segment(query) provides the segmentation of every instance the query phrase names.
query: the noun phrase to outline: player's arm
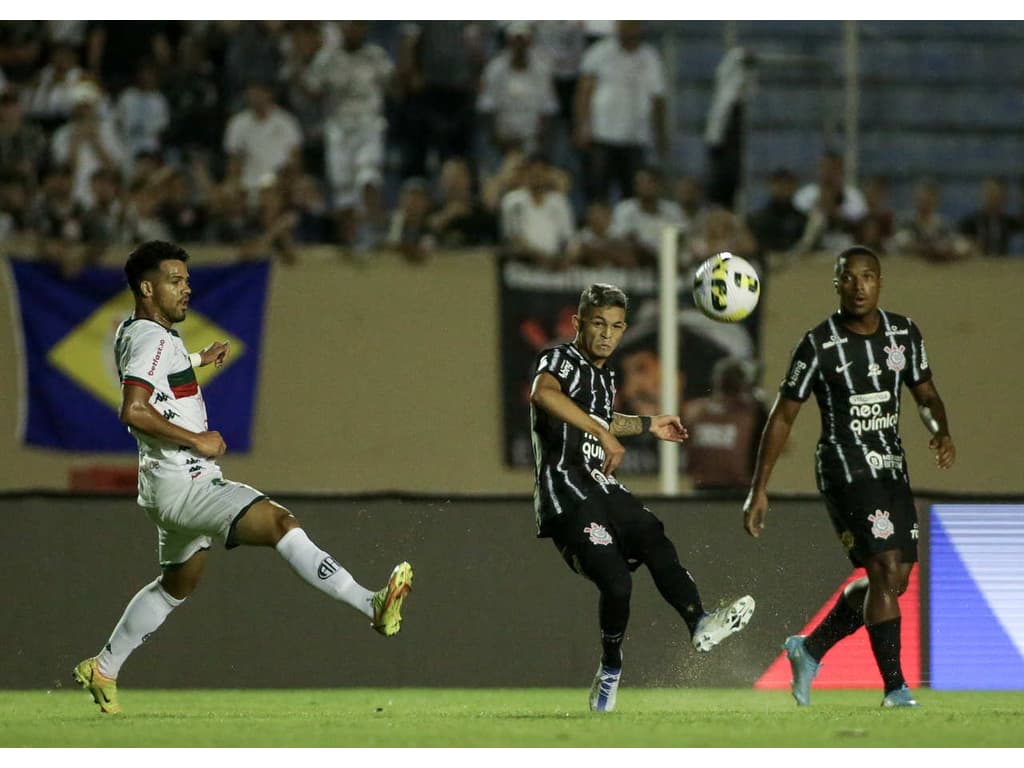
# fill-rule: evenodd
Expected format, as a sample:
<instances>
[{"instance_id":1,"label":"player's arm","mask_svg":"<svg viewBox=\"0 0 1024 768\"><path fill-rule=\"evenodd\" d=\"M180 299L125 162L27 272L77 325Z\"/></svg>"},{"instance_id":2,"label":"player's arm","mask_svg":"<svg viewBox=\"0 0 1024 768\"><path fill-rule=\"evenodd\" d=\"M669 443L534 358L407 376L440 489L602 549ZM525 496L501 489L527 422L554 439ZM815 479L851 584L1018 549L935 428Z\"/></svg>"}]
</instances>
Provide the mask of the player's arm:
<instances>
[{"instance_id":1,"label":"player's arm","mask_svg":"<svg viewBox=\"0 0 1024 768\"><path fill-rule=\"evenodd\" d=\"M605 452L605 460L601 471L606 475L612 474L621 462L626 450L611 431L605 428L573 402L562 390L557 378L551 374L542 371L534 379L530 398L532 403L556 418L597 438Z\"/></svg>"},{"instance_id":2,"label":"player's arm","mask_svg":"<svg viewBox=\"0 0 1024 768\"><path fill-rule=\"evenodd\" d=\"M191 353L189 356L193 368L197 368L212 364L219 368L222 367L229 354L229 349L230 341L219 342L215 341L198 352Z\"/></svg>"},{"instance_id":3,"label":"player's arm","mask_svg":"<svg viewBox=\"0 0 1024 768\"><path fill-rule=\"evenodd\" d=\"M225 452L226 446L220 433L215 431L195 433L178 426L162 416L149 401L151 390L138 384L127 382L122 385L122 402L120 412L120 420L125 424L146 434L173 444L187 446L200 455L210 458L217 458Z\"/></svg>"},{"instance_id":4,"label":"player's arm","mask_svg":"<svg viewBox=\"0 0 1024 768\"><path fill-rule=\"evenodd\" d=\"M756 539L764 527L768 506L767 487L770 476L788 438L802 403L779 395L773 405L761 437L757 453L757 459L749 493L743 507L744 515L744 529Z\"/></svg>"},{"instance_id":5,"label":"player's arm","mask_svg":"<svg viewBox=\"0 0 1024 768\"><path fill-rule=\"evenodd\" d=\"M928 444L936 452L936 464L943 469L949 469L954 462L956 453L955 446L949 432L949 427L944 403L931 379L909 388L917 404L919 413L922 420L932 436Z\"/></svg>"},{"instance_id":6,"label":"player's arm","mask_svg":"<svg viewBox=\"0 0 1024 768\"><path fill-rule=\"evenodd\" d=\"M648 431L660 439L675 442L683 442L688 436L687 432L678 416L666 415L660 415L652 417L623 414L615 412L613 416L610 431L617 437L637 435Z\"/></svg>"}]
</instances>

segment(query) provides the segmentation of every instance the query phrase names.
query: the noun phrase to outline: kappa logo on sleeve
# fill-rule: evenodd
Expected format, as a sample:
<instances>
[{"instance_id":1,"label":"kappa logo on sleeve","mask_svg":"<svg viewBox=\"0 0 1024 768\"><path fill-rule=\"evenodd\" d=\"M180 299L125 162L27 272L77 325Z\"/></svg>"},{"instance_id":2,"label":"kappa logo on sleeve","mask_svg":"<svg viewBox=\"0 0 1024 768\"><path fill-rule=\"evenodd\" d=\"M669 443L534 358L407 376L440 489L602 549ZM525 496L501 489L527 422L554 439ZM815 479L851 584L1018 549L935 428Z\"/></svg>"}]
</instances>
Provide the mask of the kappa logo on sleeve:
<instances>
[{"instance_id":1,"label":"kappa logo on sleeve","mask_svg":"<svg viewBox=\"0 0 1024 768\"><path fill-rule=\"evenodd\" d=\"M572 371L572 365L571 361L567 360L562 363L558 375L559 378L563 379L567 378Z\"/></svg>"}]
</instances>

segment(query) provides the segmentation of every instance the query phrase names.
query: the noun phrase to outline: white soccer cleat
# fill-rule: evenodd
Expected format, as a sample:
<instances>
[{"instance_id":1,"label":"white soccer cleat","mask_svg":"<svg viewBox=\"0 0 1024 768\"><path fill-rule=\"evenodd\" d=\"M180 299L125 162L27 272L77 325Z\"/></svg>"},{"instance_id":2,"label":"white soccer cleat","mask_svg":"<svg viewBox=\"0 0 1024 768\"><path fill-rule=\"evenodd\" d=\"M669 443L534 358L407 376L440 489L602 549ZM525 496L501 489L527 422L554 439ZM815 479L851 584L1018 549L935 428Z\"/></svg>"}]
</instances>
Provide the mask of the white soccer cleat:
<instances>
[{"instance_id":1,"label":"white soccer cleat","mask_svg":"<svg viewBox=\"0 0 1024 768\"><path fill-rule=\"evenodd\" d=\"M606 668L602 662L595 676L590 692L589 704L591 711L600 712L610 712L614 710L616 701L617 690L621 676L621 669Z\"/></svg>"},{"instance_id":2,"label":"white soccer cleat","mask_svg":"<svg viewBox=\"0 0 1024 768\"><path fill-rule=\"evenodd\" d=\"M755 602L751 596L747 595L738 599L732 603L704 616L699 622L693 635L692 642L696 650L700 652L706 652L711 650L727 637L743 629L749 622L754 612Z\"/></svg>"}]
</instances>

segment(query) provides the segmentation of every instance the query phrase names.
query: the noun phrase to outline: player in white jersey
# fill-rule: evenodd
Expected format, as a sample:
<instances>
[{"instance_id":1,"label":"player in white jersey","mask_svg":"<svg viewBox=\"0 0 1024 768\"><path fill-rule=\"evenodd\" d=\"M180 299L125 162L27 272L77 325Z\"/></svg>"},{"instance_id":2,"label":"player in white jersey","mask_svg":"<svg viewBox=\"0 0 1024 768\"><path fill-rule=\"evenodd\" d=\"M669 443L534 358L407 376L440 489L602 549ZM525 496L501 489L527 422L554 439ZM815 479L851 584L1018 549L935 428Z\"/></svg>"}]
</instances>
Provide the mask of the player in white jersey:
<instances>
[{"instance_id":1,"label":"player in white jersey","mask_svg":"<svg viewBox=\"0 0 1024 768\"><path fill-rule=\"evenodd\" d=\"M132 598L101 653L76 665L72 675L91 694L103 713L119 712L116 682L122 664L197 587L214 539L229 549L240 545L273 546L304 581L371 618L371 627L388 637L400 630L402 602L411 590L413 572L407 561L395 566L385 587L375 592L363 588L336 560L313 544L290 511L250 486L225 479L216 461L227 449L220 432L208 430L206 409L193 369L207 364L222 365L229 351L227 343L215 343L191 356L173 326L185 319L191 293L185 250L169 242L151 241L138 246L129 257L124 270L136 300L135 312L116 331L115 350L122 387L121 419L137 439L139 450L139 504L158 527L161 576L144 587Z\"/></svg>"}]
</instances>

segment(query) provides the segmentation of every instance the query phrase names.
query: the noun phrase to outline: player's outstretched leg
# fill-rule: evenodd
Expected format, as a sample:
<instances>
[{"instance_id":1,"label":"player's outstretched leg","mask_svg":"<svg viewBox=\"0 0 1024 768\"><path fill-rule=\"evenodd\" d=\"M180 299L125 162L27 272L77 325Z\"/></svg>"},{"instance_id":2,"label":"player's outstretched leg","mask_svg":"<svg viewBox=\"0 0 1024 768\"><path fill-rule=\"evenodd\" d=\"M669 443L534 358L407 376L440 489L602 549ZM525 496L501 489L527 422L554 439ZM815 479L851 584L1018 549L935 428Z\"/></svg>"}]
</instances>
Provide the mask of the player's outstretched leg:
<instances>
[{"instance_id":1,"label":"player's outstretched leg","mask_svg":"<svg viewBox=\"0 0 1024 768\"><path fill-rule=\"evenodd\" d=\"M590 710L596 712L613 712L615 708L618 686L621 678L621 667L617 668L607 667L602 660L597 671L590 690L589 702Z\"/></svg>"},{"instance_id":2,"label":"player's outstretched leg","mask_svg":"<svg viewBox=\"0 0 1024 768\"><path fill-rule=\"evenodd\" d=\"M715 647L727 637L740 631L749 623L755 608L755 601L751 596L746 595L700 618L692 638L692 642L695 649L700 652L707 652Z\"/></svg>"},{"instance_id":3,"label":"player's outstretched leg","mask_svg":"<svg viewBox=\"0 0 1024 768\"><path fill-rule=\"evenodd\" d=\"M372 600L373 612L373 617L371 625L376 631L385 636L391 636L399 633L402 619L401 610L405 598L412 591L413 573L411 565L407 562L402 562L394 567L386 586L373 594Z\"/></svg>"},{"instance_id":4,"label":"player's outstretched leg","mask_svg":"<svg viewBox=\"0 0 1024 768\"><path fill-rule=\"evenodd\" d=\"M103 675L99 670L97 659L93 657L82 661L74 669L72 674L74 681L91 694L95 702L103 713L113 714L121 711L118 703L116 681Z\"/></svg>"},{"instance_id":5,"label":"player's outstretched leg","mask_svg":"<svg viewBox=\"0 0 1024 768\"><path fill-rule=\"evenodd\" d=\"M820 668L820 663L811 656L805 647L805 637L800 635L787 637L783 645L790 663L792 675L791 688L794 698L799 706L809 706L811 685Z\"/></svg>"}]
</instances>

